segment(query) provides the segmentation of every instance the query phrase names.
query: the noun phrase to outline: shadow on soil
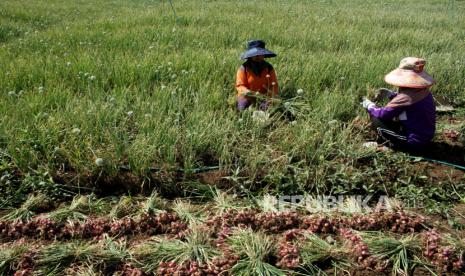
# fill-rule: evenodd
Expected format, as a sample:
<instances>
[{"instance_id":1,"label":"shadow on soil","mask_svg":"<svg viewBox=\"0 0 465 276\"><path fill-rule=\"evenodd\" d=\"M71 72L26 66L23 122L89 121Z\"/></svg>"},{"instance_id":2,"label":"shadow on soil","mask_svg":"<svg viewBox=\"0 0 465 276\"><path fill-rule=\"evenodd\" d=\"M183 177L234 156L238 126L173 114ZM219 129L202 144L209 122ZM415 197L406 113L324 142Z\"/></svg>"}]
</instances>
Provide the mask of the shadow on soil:
<instances>
[{"instance_id":1,"label":"shadow on soil","mask_svg":"<svg viewBox=\"0 0 465 276\"><path fill-rule=\"evenodd\" d=\"M425 152L421 153L413 154L413 155L445 162L461 166L465 166L465 148L461 146L455 145L451 145L444 142L434 142Z\"/></svg>"}]
</instances>

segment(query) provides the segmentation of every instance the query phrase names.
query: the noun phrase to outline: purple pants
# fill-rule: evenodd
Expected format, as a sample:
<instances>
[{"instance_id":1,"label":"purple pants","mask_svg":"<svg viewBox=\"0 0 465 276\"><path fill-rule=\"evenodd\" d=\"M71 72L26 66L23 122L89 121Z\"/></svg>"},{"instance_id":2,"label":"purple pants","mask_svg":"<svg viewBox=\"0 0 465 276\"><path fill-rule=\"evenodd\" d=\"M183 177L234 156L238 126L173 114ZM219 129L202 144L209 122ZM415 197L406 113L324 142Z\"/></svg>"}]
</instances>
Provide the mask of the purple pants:
<instances>
[{"instance_id":1,"label":"purple pants","mask_svg":"<svg viewBox=\"0 0 465 276\"><path fill-rule=\"evenodd\" d=\"M243 111L253 104L256 104L256 99L254 98L246 97L242 96L238 96L236 97L237 101L237 108L239 111ZM269 102L267 101L263 101L259 103L259 109L264 111L268 109Z\"/></svg>"}]
</instances>

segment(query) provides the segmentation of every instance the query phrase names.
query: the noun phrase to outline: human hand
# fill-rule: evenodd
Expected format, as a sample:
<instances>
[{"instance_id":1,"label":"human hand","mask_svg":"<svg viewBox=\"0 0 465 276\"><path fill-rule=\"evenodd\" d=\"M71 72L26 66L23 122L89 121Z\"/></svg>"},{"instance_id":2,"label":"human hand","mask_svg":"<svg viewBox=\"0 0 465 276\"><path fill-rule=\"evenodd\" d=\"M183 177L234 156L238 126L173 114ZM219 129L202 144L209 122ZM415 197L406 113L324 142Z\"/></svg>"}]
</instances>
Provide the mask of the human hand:
<instances>
[{"instance_id":1,"label":"human hand","mask_svg":"<svg viewBox=\"0 0 465 276\"><path fill-rule=\"evenodd\" d=\"M242 96L249 96L251 92L249 91L251 90L243 90L245 91L241 91L240 94Z\"/></svg>"},{"instance_id":2,"label":"human hand","mask_svg":"<svg viewBox=\"0 0 465 276\"><path fill-rule=\"evenodd\" d=\"M249 90L245 91L243 91L242 94L244 96L251 97L256 95L256 92Z\"/></svg>"},{"instance_id":3,"label":"human hand","mask_svg":"<svg viewBox=\"0 0 465 276\"><path fill-rule=\"evenodd\" d=\"M364 96L362 103L361 101L361 106L362 104L363 108L368 109L374 107L375 107L375 103L374 103L365 97Z\"/></svg>"}]
</instances>

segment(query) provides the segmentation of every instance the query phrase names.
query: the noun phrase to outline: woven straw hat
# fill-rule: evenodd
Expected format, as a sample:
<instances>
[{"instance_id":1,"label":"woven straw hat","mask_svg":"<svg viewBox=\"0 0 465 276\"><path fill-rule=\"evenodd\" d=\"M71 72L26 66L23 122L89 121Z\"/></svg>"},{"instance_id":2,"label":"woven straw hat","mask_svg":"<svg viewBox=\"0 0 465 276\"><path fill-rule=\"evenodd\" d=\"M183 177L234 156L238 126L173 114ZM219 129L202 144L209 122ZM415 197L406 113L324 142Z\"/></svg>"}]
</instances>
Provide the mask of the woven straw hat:
<instances>
[{"instance_id":1,"label":"woven straw hat","mask_svg":"<svg viewBox=\"0 0 465 276\"><path fill-rule=\"evenodd\" d=\"M387 74L384 79L386 83L399 87L416 88L426 88L431 86L435 84L435 80L427 73L423 70L426 63L425 59L413 57L407 57L402 59L399 65L399 67Z\"/></svg>"}]
</instances>

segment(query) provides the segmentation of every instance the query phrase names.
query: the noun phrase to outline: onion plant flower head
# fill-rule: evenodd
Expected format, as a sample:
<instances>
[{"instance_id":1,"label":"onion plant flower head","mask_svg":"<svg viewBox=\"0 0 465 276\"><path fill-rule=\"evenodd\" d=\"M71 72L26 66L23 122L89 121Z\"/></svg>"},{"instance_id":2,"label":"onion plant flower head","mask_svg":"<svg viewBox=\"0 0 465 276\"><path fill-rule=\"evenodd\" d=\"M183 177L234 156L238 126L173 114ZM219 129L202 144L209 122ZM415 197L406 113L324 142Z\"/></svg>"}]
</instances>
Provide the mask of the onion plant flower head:
<instances>
[{"instance_id":1,"label":"onion plant flower head","mask_svg":"<svg viewBox=\"0 0 465 276\"><path fill-rule=\"evenodd\" d=\"M104 165L104 159L102 158L96 158L95 160L95 164L100 167Z\"/></svg>"},{"instance_id":2,"label":"onion plant flower head","mask_svg":"<svg viewBox=\"0 0 465 276\"><path fill-rule=\"evenodd\" d=\"M334 125L338 124L338 120L331 120L327 123L330 125Z\"/></svg>"},{"instance_id":3,"label":"onion plant flower head","mask_svg":"<svg viewBox=\"0 0 465 276\"><path fill-rule=\"evenodd\" d=\"M71 132L74 134L80 134L81 130L78 128L73 128Z\"/></svg>"}]
</instances>

